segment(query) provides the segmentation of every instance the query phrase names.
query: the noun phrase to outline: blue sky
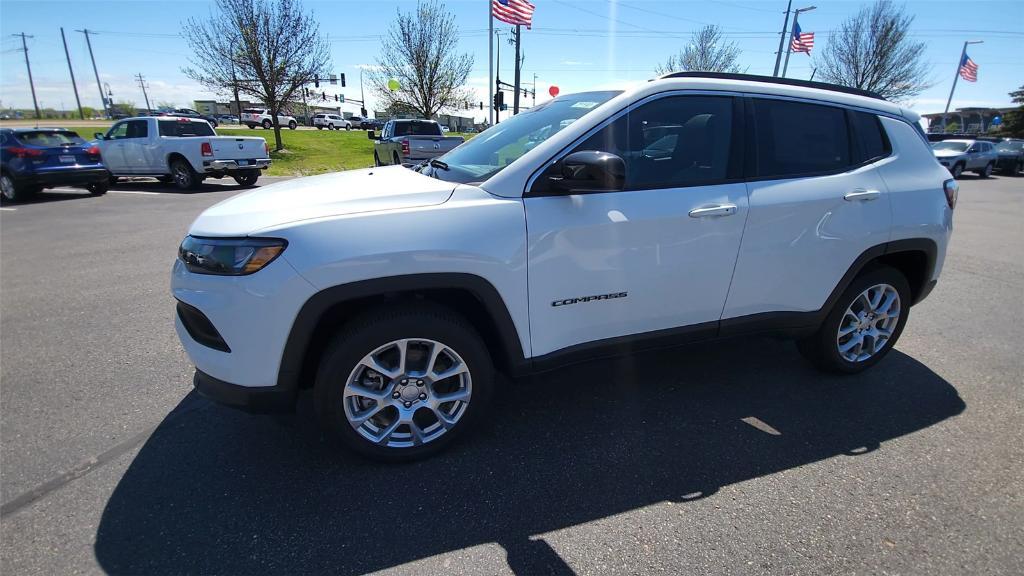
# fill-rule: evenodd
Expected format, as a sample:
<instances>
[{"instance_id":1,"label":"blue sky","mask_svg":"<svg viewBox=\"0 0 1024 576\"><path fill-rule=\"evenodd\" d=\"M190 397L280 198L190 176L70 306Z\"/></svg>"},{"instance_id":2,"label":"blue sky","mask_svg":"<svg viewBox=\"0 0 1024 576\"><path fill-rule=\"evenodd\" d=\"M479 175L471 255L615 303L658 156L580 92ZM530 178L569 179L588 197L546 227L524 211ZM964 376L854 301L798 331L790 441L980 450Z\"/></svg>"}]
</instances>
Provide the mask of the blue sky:
<instances>
[{"instance_id":1,"label":"blue sky","mask_svg":"<svg viewBox=\"0 0 1024 576\"><path fill-rule=\"evenodd\" d=\"M99 106L100 100L83 35L73 30L85 28L101 32L91 39L102 82L108 82L116 100L128 99L141 106L144 99L132 76L141 72L148 81L151 102L167 102L190 107L193 100L212 97L180 72L191 52L178 34L185 18L209 16L213 3L198 1L73 2L1 0L0 5L0 100L3 106L31 107L31 98L19 39L10 35L22 32L36 36L27 43L41 106L72 109L74 101L59 30L64 27L83 105ZM524 81L529 84L537 74L538 102L547 99L548 87L553 84L566 92L643 82L652 77L655 66L684 45L693 30L707 23L719 24L743 51L741 61L749 73L771 75L786 0L702 0L698 2L638 0L604 1L538 0L533 31L523 31ZM915 16L913 37L927 43L926 60L932 69L933 86L911 103L921 113L943 110L964 39L981 39L986 43L969 47L969 54L980 66L978 83L959 82L952 107L1009 105L1008 92L1023 84L1024 1L968 1L905 2L908 12ZM380 50L380 36L392 22L396 9L411 10L416 3L408 1L306 2L305 7L315 13L331 43L333 70L347 75L346 97L359 98L359 67L373 65ZM487 0L448 0L462 36L460 48L476 57L468 85L485 101L488 83ZM801 15L802 30L817 32L815 53L824 48L829 31L865 3L852 1L813 0L819 9ZM809 78L814 58L794 53L790 60L789 77ZM511 46L502 44L502 79L512 81ZM495 22L496 29L507 32L508 26ZM345 111L356 111L359 106L348 104ZM811 3L796 1L794 8Z\"/></svg>"}]
</instances>

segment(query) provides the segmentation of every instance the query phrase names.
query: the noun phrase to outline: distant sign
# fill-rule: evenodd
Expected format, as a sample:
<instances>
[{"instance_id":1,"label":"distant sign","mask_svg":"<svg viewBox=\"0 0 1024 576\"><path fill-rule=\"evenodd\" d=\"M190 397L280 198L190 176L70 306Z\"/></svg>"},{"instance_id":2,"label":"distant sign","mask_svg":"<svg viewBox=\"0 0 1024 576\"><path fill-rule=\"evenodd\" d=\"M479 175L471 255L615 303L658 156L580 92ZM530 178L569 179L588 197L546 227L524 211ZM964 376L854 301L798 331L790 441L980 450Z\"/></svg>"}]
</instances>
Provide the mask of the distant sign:
<instances>
[{"instance_id":1,"label":"distant sign","mask_svg":"<svg viewBox=\"0 0 1024 576\"><path fill-rule=\"evenodd\" d=\"M1002 120L1001 116L994 116L991 122L991 125L1000 125L1002 124Z\"/></svg>"}]
</instances>

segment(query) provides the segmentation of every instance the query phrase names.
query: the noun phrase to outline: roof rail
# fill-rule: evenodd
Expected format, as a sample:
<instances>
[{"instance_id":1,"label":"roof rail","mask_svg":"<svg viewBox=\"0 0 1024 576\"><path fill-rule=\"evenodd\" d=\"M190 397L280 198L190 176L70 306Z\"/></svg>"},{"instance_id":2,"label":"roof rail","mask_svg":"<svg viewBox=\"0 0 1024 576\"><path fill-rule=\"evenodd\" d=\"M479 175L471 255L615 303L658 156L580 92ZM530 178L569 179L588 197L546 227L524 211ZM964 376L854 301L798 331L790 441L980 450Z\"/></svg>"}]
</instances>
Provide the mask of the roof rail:
<instances>
[{"instance_id":1,"label":"roof rail","mask_svg":"<svg viewBox=\"0 0 1024 576\"><path fill-rule=\"evenodd\" d=\"M675 78L703 78L735 80L778 84L818 89L851 94L885 101L884 97L875 92L871 91L828 83L794 79L737 73L707 72L690 71L673 73L662 76L658 79Z\"/></svg>"}]
</instances>

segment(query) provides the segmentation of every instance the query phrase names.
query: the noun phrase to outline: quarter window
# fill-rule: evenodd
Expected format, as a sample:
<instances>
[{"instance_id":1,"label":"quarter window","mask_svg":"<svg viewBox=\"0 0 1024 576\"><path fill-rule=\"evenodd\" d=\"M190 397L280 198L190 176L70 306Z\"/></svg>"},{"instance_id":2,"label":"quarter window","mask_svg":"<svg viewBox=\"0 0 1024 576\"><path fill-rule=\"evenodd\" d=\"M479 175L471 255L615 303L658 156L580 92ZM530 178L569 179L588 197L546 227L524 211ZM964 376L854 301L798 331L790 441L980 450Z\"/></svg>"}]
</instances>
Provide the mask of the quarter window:
<instances>
[{"instance_id":1,"label":"quarter window","mask_svg":"<svg viewBox=\"0 0 1024 576\"><path fill-rule=\"evenodd\" d=\"M603 128L576 147L573 152L595 150L616 154L624 160L626 167L625 190L633 190L678 187L711 183L727 179L732 139L733 101L732 97L704 96L672 96L658 99L633 109Z\"/></svg>"},{"instance_id":2,"label":"quarter window","mask_svg":"<svg viewBox=\"0 0 1024 576\"><path fill-rule=\"evenodd\" d=\"M762 177L789 177L838 171L851 165L850 140L844 110L836 107L781 100L755 99L754 103L756 122L757 176Z\"/></svg>"},{"instance_id":3,"label":"quarter window","mask_svg":"<svg viewBox=\"0 0 1024 576\"><path fill-rule=\"evenodd\" d=\"M891 146L876 115L863 112L851 111L851 120L856 136L856 140L860 148L860 157L863 162L871 162L888 156L891 152Z\"/></svg>"}]
</instances>

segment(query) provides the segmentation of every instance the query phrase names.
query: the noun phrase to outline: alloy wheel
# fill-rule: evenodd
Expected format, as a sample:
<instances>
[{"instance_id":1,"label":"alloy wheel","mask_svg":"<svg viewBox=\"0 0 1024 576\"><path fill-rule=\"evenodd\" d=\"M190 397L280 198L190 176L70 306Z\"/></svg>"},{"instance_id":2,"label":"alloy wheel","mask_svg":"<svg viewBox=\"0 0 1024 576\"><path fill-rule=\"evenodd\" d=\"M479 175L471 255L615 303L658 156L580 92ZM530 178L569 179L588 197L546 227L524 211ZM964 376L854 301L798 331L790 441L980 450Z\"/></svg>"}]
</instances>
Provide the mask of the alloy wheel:
<instances>
[{"instance_id":1,"label":"alloy wheel","mask_svg":"<svg viewBox=\"0 0 1024 576\"><path fill-rule=\"evenodd\" d=\"M456 351L443 343L430 339L410 338L393 341L377 348L362 358L347 379L343 394L344 414L350 426L365 439L377 445L396 448L406 448L426 444L436 440L454 427L466 413L472 394L472 379L468 366Z\"/></svg>"},{"instance_id":2,"label":"alloy wheel","mask_svg":"<svg viewBox=\"0 0 1024 576\"><path fill-rule=\"evenodd\" d=\"M14 182L8 175L5 174L0 177L0 192L5 200L14 201L16 197L16 192Z\"/></svg>"},{"instance_id":3,"label":"alloy wheel","mask_svg":"<svg viewBox=\"0 0 1024 576\"><path fill-rule=\"evenodd\" d=\"M901 311L901 303L898 291L890 284L877 284L868 288L855 298L846 310L840 323L836 339L839 353L844 360L855 363L868 360L882 350L893 335L899 322Z\"/></svg>"}]
</instances>

